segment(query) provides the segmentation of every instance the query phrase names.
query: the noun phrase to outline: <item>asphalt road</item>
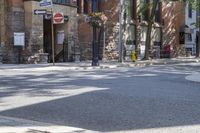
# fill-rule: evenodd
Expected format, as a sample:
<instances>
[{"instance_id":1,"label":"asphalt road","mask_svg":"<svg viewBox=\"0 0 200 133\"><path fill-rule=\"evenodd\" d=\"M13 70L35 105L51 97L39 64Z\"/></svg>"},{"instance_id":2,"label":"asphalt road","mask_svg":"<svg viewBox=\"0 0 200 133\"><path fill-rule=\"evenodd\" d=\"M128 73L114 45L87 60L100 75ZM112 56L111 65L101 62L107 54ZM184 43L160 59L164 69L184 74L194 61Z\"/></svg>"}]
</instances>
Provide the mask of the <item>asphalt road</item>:
<instances>
[{"instance_id":1,"label":"asphalt road","mask_svg":"<svg viewBox=\"0 0 200 133\"><path fill-rule=\"evenodd\" d=\"M54 71L50 70L42 71L33 68L13 69L5 69L0 71L0 115L5 116L20 118L37 121L82 128L94 131L104 132L131 131L143 129L197 125L200 125L200 83L186 80L185 77L192 73L200 72L200 64L185 64L183 65L175 65L155 66L139 68L122 68L95 70L85 70L66 71L68 70Z\"/></svg>"}]
</instances>

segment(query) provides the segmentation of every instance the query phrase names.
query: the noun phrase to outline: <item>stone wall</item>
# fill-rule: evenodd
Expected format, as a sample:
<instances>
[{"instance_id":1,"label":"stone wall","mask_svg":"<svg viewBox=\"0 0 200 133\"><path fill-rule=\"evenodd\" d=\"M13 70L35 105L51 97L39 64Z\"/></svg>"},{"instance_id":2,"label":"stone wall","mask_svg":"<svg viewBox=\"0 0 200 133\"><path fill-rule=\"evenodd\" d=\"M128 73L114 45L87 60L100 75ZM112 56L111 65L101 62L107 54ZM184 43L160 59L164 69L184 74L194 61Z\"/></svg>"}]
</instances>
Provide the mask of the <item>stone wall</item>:
<instances>
[{"instance_id":1,"label":"stone wall","mask_svg":"<svg viewBox=\"0 0 200 133\"><path fill-rule=\"evenodd\" d=\"M6 1L2 0L0 2L0 47L5 44L5 3L4 2Z\"/></svg>"},{"instance_id":2,"label":"stone wall","mask_svg":"<svg viewBox=\"0 0 200 133\"><path fill-rule=\"evenodd\" d=\"M36 9L41 9L40 5L39 7L39 2L33 1L26 1L24 2L25 18L25 26L26 42L25 46L26 50L23 53L23 62L26 63L37 63L37 61L34 61L39 53L43 53L43 16L41 15L34 15L33 11Z\"/></svg>"},{"instance_id":3,"label":"stone wall","mask_svg":"<svg viewBox=\"0 0 200 133\"><path fill-rule=\"evenodd\" d=\"M26 53L32 53L32 57L35 54L39 53L43 53L44 43L43 45L44 41L43 42L44 37L43 30L45 25L43 23L43 16L41 15L34 15L33 12L36 9L43 9L39 6L39 2L33 1L29 1L25 2L25 20L27 39L26 37L27 43L26 41L27 49L27 50L31 51ZM69 54L65 57L70 57L73 53L72 48L71 48L74 44L73 38L77 36L77 24L76 13L77 11L75 7L73 7L61 5L54 4L53 11L56 12L63 12L65 16L68 16L69 20L70 21L63 23L65 24L54 25L55 49L55 55L59 53L62 49L63 47L64 46L56 43L57 41L56 35L60 30L64 31L65 36L64 38L68 40L68 52L65 54ZM46 7L47 11L51 12L51 9ZM27 55L24 57L29 58L30 55Z\"/></svg>"},{"instance_id":4,"label":"stone wall","mask_svg":"<svg viewBox=\"0 0 200 133\"><path fill-rule=\"evenodd\" d=\"M0 3L1 8L0 9L0 51L0 55L3 54L3 63L37 63L41 61L37 59L45 52L43 51L44 45L44 28L43 19L44 19L42 15L34 15L34 9L41 9L39 2L35 1L12 0L1 0ZM64 30L64 37L68 42L68 51L66 52L67 56L66 57L70 58L74 53L73 47L76 42L78 37L77 26L77 10L75 6L67 6L55 4L53 8L55 11L59 11L63 12L65 16L68 16L69 20L62 24L58 25L54 25L55 33L55 53L58 54L62 50L63 46L56 44L57 38L56 33L61 30ZM14 32L25 32L25 47L14 46ZM78 45L76 45L77 50L75 51L80 51ZM51 9L47 8L48 12Z\"/></svg>"},{"instance_id":5,"label":"stone wall","mask_svg":"<svg viewBox=\"0 0 200 133\"><path fill-rule=\"evenodd\" d=\"M5 3L4 2L6 1L2 0L0 2L0 64L2 62L3 56L3 48L2 48L5 44L5 18L4 20L5 16Z\"/></svg>"},{"instance_id":6,"label":"stone wall","mask_svg":"<svg viewBox=\"0 0 200 133\"><path fill-rule=\"evenodd\" d=\"M21 57L22 48L17 46L14 46L14 32L24 32L25 27L24 24L24 11L22 3L22 0L8 0L6 4L6 18L5 23L6 29L5 33L6 33L5 45L3 47L4 51L3 56L3 62L10 63L20 63L21 61L20 57Z\"/></svg>"}]
</instances>

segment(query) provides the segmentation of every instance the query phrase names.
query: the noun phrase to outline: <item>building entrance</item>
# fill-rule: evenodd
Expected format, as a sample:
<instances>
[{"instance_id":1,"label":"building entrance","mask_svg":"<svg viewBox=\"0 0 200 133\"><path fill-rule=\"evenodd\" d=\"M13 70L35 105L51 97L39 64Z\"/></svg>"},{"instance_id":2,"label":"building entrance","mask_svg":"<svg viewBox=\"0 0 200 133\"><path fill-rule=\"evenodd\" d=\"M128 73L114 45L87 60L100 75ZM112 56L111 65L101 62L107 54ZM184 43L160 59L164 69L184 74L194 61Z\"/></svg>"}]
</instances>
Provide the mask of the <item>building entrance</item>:
<instances>
[{"instance_id":1,"label":"building entrance","mask_svg":"<svg viewBox=\"0 0 200 133\"><path fill-rule=\"evenodd\" d=\"M44 40L43 38L44 42L44 53L48 53L48 62L52 62L52 32L51 23L51 19L44 18L43 23L44 30L43 28L44 34Z\"/></svg>"},{"instance_id":2,"label":"building entrance","mask_svg":"<svg viewBox=\"0 0 200 133\"><path fill-rule=\"evenodd\" d=\"M63 62L68 61L68 45L65 38L66 34L64 31L66 25L65 24L62 24L58 25L54 25L54 46L55 62ZM43 23L44 39L44 52L47 53L48 53L48 62L52 62L52 34L51 19L44 17Z\"/></svg>"}]
</instances>

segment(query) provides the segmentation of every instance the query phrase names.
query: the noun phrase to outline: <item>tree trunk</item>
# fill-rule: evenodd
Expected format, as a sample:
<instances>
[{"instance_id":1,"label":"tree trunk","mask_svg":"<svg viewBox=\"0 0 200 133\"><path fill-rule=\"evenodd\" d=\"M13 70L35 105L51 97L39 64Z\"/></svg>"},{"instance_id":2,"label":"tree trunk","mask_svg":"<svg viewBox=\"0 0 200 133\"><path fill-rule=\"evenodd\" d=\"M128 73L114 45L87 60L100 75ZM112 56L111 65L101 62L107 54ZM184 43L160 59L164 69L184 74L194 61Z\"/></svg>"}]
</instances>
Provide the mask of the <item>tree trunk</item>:
<instances>
[{"instance_id":1,"label":"tree trunk","mask_svg":"<svg viewBox=\"0 0 200 133\"><path fill-rule=\"evenodd\" d=\"M196 51L196 58L200 58L200 27L199 30L197 37L199 38L197 38Z\"/></svg>"},{"instance_id":2,"label":"tree trunk","mask_svg":"<svg viewBox=\"0 0 200 133\"><path fill-rule=\"evenodd\" d=\"M154 0L153 2L153 6L151 10L150 17L148 20L148 24L147 35L145 45L145 55L144 59L147 60L149 60L150 54L149 54L151 43L151 38L152 26L154 21L153 20L155 16L156 8L158 4L159 0Z\"/></svg>"},{"instance_id":3,"label":"tree trunk","mask_svg":"<svg viewBox=\"0 0 200 133\"><path fill-rule=\"evenodd\" d=\"M197 15L198 15L196 19L197 25L199 29L198 36L197 34L198 38L196 48L196 57L199 58L200 58L200 1L198 0L197 3L196 7L197 5L197 11L198 11Z\"/></svg>"}]
</instances>

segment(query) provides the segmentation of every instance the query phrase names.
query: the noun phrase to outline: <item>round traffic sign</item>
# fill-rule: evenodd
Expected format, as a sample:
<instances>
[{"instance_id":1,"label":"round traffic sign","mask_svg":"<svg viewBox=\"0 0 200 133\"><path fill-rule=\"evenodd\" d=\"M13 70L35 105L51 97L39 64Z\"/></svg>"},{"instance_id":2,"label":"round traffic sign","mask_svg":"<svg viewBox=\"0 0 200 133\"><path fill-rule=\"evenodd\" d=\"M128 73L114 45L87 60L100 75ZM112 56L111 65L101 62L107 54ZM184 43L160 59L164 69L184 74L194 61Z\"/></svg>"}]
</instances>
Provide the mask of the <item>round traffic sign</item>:
<instances>
[{"instance_id":1,"label":"round traffic sign","mask_svg":"<svg viewBox=\"0 0 200 133\"><path fill-rule=\"evenodd\" d=\"M53 19L54 19L54 23L57 24L63 23L64 21L64 17L63 13L57 12L56 14L55 12Z\"/></svg>"}]
</instances>

